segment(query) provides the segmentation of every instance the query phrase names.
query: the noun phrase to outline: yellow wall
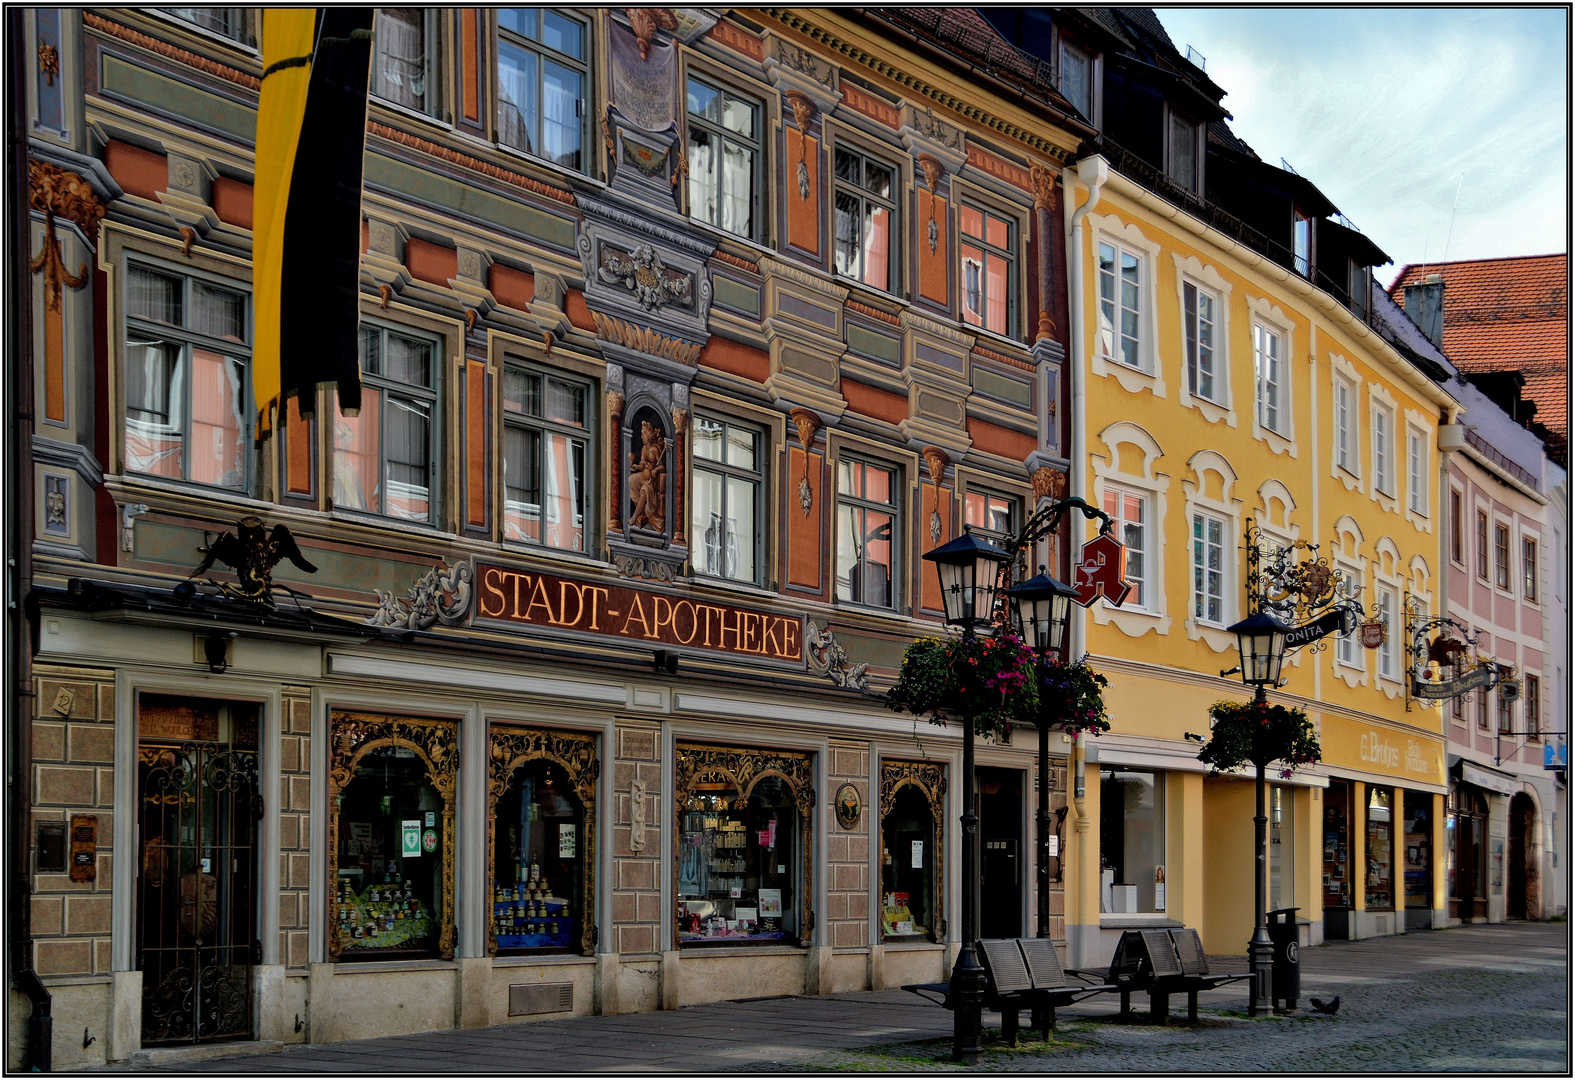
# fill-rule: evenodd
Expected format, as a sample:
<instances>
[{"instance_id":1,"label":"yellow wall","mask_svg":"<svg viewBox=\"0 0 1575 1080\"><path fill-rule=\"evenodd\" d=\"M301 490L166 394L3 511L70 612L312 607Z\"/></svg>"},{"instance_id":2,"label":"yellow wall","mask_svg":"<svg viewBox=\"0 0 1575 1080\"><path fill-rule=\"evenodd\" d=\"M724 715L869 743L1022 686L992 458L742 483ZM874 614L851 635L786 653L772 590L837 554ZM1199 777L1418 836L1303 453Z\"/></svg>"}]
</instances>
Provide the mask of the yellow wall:
<instances>
[{"instance_id":1,"label":"yellow wall","mask_svg":"<svg viewBox=\"0 0 1575 1080\"><path fill-rule=\"evenodd\" d=\"M1255 799L1255 782L1221 778L1208 778L1203 783L1204 836L1203 841L1203 874L1206 881L1206 917L1198 927L1207 953L1219 955L1245 955L1254 924L1255 882L1253 852Z\"/></svg>"},{"instance_id":2,"label":"yellow wall","mask_svg":"<svg viewBox=\"0 0 1575 1080\"><path fill-rule=\"evenodd\" d=\"M1203 774L1173 771L1166 774L1166 811L1167 819L1165 860L1167 881L1167 916L1201 931L1210 911L1204 900L1204 839L1206 835Z\"/></svg>"}]
</instances>

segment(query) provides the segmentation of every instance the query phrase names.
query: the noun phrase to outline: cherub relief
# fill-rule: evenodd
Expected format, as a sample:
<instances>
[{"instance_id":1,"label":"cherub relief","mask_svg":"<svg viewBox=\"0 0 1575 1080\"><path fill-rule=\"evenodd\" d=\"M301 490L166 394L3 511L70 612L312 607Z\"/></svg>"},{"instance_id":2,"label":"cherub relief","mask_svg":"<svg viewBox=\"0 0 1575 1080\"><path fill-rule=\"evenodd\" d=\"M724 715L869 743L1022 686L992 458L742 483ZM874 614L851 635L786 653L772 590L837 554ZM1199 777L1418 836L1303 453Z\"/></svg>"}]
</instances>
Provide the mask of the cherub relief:
<instances>
[{"instance_id":1,"label":"cherub relief","mask_svg":"<svg viewBox=\"0 0 1575 1080\"><path fill-rule=\"evenodd\" d=\"M665 511L666 477L665 456L667 442L660 429L648 420L641 420L641 447L630 454L629 492L631 501L630 525L660 532L665 530Z\"/></svg>"}]
</instances>

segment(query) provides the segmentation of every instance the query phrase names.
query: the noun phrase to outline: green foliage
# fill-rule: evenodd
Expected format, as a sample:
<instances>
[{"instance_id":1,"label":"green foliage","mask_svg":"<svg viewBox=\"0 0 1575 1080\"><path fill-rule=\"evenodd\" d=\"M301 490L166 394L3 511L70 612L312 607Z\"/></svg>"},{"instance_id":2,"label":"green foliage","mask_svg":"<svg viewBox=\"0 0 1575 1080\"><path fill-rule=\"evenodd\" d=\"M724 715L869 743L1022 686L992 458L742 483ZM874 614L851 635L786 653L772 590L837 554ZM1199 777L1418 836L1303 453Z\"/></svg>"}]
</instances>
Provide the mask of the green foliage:
<instances>
[{"instance_id":1,"label":"green foliage","mask_svg":"<svg viewBox=\"0 0 1575 1080\"><path fill-rule=\"evenodd\" d=\"M1095 735L1108 731L1110 727L1102 691L1109 681L1090 666L1086 656L1073 663L1064 663L1052 655L1044 657L1039 664L1039 703L1042 721L1062 730L1073 738L1085 732Z\"/></svg>"},{"instance_id":2,"label":"green foliage","mask_svg":"<svg viewBox=\"0 0 1575 1080\"><path fill-rule=\"evenodd\" d=\"M1006 735L1014 723L1033 723L1039 704L1034 653L1015 635L1009 633L994 637L920 638L907 647L897 681L887 694L887 705L894 711L929 717L931 721L944 726L950 718L971 717L976 731L999 737Z\"/></svg>"},{"instance_id":3,"label":"green foliage","mask_svg":"<svg viewBox=\"0 0 1575 1080\"><path fill-rule=\"evenodd\" d=\"M1321 760L1321 749L1311 721L1303 710L1276 704L1222 700L1209 707L1213 722L1210 740L1196 756L1215 773L1237 769L1249 764L1263 768L1276 761L1282 762L1281 777L1289 777L1295 768Z\"/></svg>"}]
</instances>

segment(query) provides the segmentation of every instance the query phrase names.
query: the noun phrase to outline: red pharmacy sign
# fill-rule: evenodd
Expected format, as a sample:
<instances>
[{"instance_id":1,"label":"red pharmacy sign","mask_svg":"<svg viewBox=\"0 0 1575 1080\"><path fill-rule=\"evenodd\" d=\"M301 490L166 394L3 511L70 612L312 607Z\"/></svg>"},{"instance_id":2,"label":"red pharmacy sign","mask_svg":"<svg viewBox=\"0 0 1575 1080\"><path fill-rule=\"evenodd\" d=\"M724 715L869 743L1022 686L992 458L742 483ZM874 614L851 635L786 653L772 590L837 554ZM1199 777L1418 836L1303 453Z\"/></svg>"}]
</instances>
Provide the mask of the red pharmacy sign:
<instances>
[{"instance_id":1,"label":"red pharmacy sign","mask_svg":"<svg viewBox=\"0 0 1575 1080\"><path fill-rule=\"evenodd\" d=\"M1125 579L1126 548L1108 534L1100 534L1083 545L1080 557L1074 568L1074 587L1078 593L1077 602L1084 607L1090 607L1101 595L1113 606L1120 607L1132 587Z\"/></svg>"}]
</instances>

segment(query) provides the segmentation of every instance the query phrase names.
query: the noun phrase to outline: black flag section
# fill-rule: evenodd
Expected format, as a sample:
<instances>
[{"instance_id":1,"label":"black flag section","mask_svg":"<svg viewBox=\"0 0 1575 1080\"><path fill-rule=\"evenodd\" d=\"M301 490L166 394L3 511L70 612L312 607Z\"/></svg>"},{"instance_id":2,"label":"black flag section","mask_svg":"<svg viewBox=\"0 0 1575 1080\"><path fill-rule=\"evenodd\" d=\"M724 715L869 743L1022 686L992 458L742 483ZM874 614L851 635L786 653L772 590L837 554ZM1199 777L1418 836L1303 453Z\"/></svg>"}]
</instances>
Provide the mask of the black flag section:
<instances>
[{"instance_id":1,"label":"black flag section","mask_svg":"<svg viewBox=\"0 0 1575 1080\"><path fill-rule=\"evenodd\" d=\"M307 100L290 187L281 275L280 366L282 394L296 394L303 414L312 412L318 382L336 381L340 411L354 416L360 409L358 341L361 202L369 75L374 11L372 7L328 7L321 10Z\"/></svg>"}]
</instances>

